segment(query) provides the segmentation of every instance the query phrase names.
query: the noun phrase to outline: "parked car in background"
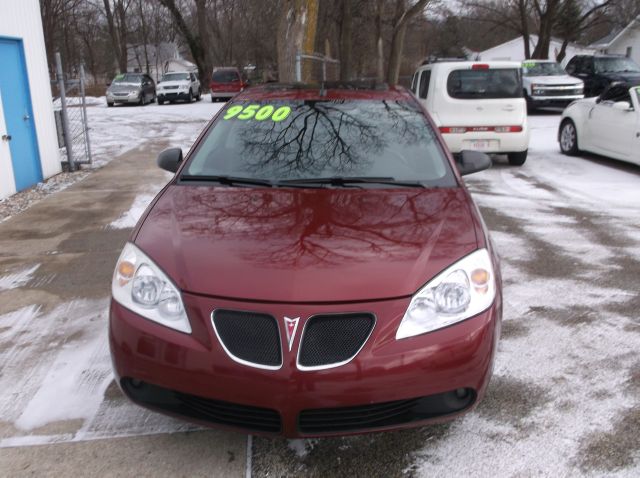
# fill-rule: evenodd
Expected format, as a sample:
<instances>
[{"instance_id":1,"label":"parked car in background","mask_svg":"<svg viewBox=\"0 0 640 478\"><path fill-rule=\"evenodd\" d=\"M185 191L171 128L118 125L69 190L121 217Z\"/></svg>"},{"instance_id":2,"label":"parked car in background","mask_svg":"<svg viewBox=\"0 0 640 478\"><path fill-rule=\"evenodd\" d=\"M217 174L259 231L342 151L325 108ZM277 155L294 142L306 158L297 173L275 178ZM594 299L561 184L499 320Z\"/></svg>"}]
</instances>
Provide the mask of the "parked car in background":
<instances>
[{"instance_id":1,"label":"parked car in background","mask_svg":"<svg viewBox=\"0 0 640 478\"><path fill-rule=\"evenodd\" d=\"M185 101L189 103L194 99L198 102L201 98L201 91L199 79L193 72L173 72L165 73L158 84L157 91L157 98L158 104L162 105L166 101L173 103L174 101L179 100Z\"/></svg>"},{"instance_id":2,"label":"parked car in background","mask_svg":"<svg viewBox=\"0 0 640 478\"><path fill-rule=\"evenodd\" d=\"M244 88L248 86L248 83L244 81L243 77L238 68L232 67L217 67L213 69L210 85L211 97L212 102L222 99L227 100L244 90Z\"/></svg>"},{"instance_id":3,"label":"parked car in background","mask_svg":"<svg viewBox=\"0 0 640 478\"><path fill-rule=\"evenodd\" d=\"M627 81L631 82L640 81L640 67L631 59L623 56L613 55L575 55L567 64L565 68L567 73L584 81L584 93L585 97L591 97L600 95L609 84L620 81Z\"/></svg>"},{"instance_id":4,"label":"parked car in background","mask_svg":"<svg viewBox=\"0 0 640 478\"><path fill-rule=\"evenodd\" d=\"M590 98L578 101L572 104L563 112L558 134L561 151L568 155L575 155L582 151L590 152L640 165L640 80L633 82L623 82L613 83L597 98Z\"/></svg>"},{"instance_id":5,"label":"parked car in background","mask_svg":"<svg viewBox=\"0 0 640 478\"><path fill-rule=\"evenodd\" d=\"M118 260L112 282L109 341L117 383L131 400L142 406L207 425L239 429L245 432L303 437L361 433L418 426L454 418L476 407L489 384L501 329L502 295L499 261L479 212L460 175L487 169L492 162L485 154L466 150L455 163L424 109L404 87L324 84L320 86L269 84L242 92L215 116L185 158L179 148L168 149L159 155L157 164L176 175L147 209Z\"/></svg>"},{"instance_id":6,"label":"parked car in background","mask_svg":"<svg viewBox=\"0 0 640 478\"><path fill-rule=\"evenodd\" d=\"M107 105L110 107L118 103L126 103L143 105L152 102L156 100L156 88L155 83L149 75L140 73L126 73L116 75L106 91L106 97Z\"/></svg>"},{"instance_id":7,"label":"parked car in background","mask_svg":"<svg viewBox=\"0 0 640 478\"><path fill-rule=\"evenodd\" d=\"M573 101L584 98L584 84L582 80L569 76L557 62L550 60L527 60L522 63L524 93L529 112L539 107L550 106L559 106L564 107Z\"/></svg>"},{"instance_id":8,"label":"parked car in background","mask_svg":"<svg viewBox=\"0 0 640 478\"><path fill-rule=\"evenodd\" d=\"M524 97L520 63L510 62L435 61L420 66L414 75L411 89L430 114L440 130L451 153L458 154L465 149L507 155L510 165L522 165L526 161L529 139L526 105Z\"/></svg>"}]
</instances>

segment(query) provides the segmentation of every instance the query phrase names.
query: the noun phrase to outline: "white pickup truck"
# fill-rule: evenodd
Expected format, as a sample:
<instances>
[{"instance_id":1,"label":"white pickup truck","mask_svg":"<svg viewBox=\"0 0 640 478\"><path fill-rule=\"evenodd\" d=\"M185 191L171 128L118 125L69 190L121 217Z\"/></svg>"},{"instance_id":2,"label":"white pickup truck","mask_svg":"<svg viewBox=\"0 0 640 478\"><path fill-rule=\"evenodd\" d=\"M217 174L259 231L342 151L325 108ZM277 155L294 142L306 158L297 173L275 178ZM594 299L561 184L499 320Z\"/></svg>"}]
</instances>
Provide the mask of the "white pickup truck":
<instances>
[{"instance_id":1,"label":"white pickup truck","mask_svg":"<svg viewBox=\"0 0 640 478\"><path fill-rule=\"evenodd\" d=\"M529 112L539 107L550 106L557 106L564 107L576 100L584 98L584 82L567 74L557 62L550 60L524 60L522 64L524 93Z\"/></svg>"}]
</instances>

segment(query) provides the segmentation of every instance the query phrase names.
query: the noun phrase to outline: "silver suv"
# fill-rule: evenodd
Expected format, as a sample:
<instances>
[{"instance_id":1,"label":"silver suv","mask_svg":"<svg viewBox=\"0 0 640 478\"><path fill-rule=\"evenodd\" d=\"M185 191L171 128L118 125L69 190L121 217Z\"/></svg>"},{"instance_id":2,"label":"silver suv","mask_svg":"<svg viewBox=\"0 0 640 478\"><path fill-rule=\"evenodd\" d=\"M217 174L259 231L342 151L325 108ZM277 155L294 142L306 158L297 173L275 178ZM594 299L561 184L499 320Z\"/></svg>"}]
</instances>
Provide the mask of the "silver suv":
<instances>
[{"instance_id":1,"label":"silver suv","mask_svg":"<svg viewBox=\"0 0 640 478\"><path fill-rule=\"evenodd\" d=\"M182 100L191 103L195 97L198 102L201 98L201 90L200 83L196 75L192 72L171 72L165 73L158 84L157 93L157 98L158 104L162 105L166 101L173 103L177 100Z\"/></svg>"}]
</instances>

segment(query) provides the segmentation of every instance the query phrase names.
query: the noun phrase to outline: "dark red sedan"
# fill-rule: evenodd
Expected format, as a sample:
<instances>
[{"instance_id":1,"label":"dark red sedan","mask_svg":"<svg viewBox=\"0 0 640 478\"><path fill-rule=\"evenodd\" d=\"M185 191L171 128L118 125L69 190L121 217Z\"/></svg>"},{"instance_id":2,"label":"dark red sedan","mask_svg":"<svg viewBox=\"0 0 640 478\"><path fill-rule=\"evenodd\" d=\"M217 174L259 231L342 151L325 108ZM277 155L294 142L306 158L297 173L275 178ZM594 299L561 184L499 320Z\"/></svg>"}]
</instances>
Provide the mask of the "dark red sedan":
<instances>
[{"instance_id":1,"label":"dark red sedan","mask_svg":"<svg viewBox=\"0 0 640 478\"><path fill-rule=\"evenodd\" d=\"M452 418L473 408L483 395L489 381L500 330L502 305L499 266L482 219L460 175L489 168L490 158L478 152L464 152L454 161L426 112L405 88L353 85L292 86L274 84L247 90L236 97L212 120L184 160L179 149L166 150L157 158L161 167L177 173L141 218L117 264L113 279L110 315L110 344L117 381L129 399L145 407L204 424L296 437L359 433L422 425Z\"/></svg>"}]
</instances>

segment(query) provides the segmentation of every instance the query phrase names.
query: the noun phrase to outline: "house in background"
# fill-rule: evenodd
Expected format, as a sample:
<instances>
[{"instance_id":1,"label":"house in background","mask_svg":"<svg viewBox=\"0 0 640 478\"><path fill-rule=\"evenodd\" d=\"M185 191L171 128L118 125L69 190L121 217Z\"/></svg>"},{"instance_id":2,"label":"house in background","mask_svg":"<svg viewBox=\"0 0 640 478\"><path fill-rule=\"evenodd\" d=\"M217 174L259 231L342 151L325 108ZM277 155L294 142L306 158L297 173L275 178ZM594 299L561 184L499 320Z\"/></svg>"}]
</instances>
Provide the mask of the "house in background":
<instances>
[{"instance_id":1,"label":"house in background","mask_svg":"<svg viewBox=\"0 0 640 478\"><path fill-rule=\"evenodd\" d=\"M39 1L35 0L0 0L0 200L28 187L61 172L61 168L49 75Z\"/></svg>"},{"instance_id":2,"label":"house in background","mask_svg":"<svg viewBox=\"0 0 640 478\"><path fill-rule=\"evenodd\" d=\"M524 40L521 35L511 40L483 51L475 52L465 48L465 50L469 58L474 60L495 61L501 60L510 61L525 61L525 57ZM562 62L564 66L572 57L578 54L593 54L595 50L570 42L566 49L565 57ZM548 56L549 59L556 59L562 48L562 40L552 38L549 49ZM530 37L530 51L533 52L538 41L538 36L533 33Z\"/></svg>"},{"instance_id":3,"label":"house in background","mask_svg":"<svg viewBox=\"0 0 640 478\"><path fill-rule=\"evenodd\" d=\"M167 42L163 42L157 45L150 44L146 45L128 46L128 54L127 71L148 73L156 82L161 78L164 73L172 71L191 71L196 72L197 68L194 64L184 59L178 47L175 43Z\"/></svg>"},{"instance_id":4,"label":"house in background","mask_svg":"<svg viewBox=\"0 0 640 478\"><path fill-rule=\"evenodd\" d=\"M589 46L602 54L614 54L623 55L632 59L638 64L640 64L640 15L621 31L615 32L600 40Z\"/></svg>"}]
</instances>

